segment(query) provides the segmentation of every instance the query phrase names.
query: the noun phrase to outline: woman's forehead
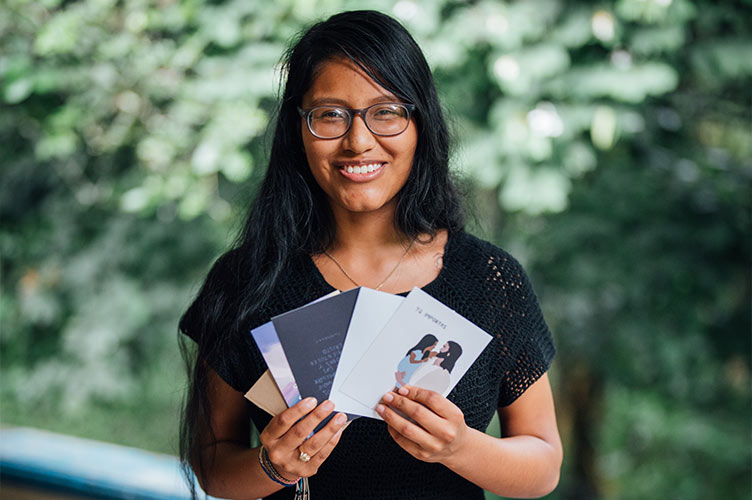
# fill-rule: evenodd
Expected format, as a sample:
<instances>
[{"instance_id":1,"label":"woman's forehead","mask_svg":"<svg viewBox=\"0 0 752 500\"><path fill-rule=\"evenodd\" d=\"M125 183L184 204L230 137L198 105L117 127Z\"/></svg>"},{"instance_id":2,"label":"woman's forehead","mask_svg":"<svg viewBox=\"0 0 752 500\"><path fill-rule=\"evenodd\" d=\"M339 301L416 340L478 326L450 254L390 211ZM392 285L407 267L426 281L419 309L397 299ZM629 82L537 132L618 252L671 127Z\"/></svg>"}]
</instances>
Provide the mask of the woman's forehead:
<instances>
[{"instance_id":1,"label":"woman's forehead","mask_svg":"<svg viewBox=\"0 0 752 500\"><path fill-rule=\"evenodd\" d=\"M345 57L338 57L322 61L315 70L310 87L303 97L304 105L313 106L323 104L336 104L348 106L355 106L354 100L359 102L358 107L375 103L399 100L394 94L384 88L378 83L353 61Z\"/></svg>"}]
</instances>

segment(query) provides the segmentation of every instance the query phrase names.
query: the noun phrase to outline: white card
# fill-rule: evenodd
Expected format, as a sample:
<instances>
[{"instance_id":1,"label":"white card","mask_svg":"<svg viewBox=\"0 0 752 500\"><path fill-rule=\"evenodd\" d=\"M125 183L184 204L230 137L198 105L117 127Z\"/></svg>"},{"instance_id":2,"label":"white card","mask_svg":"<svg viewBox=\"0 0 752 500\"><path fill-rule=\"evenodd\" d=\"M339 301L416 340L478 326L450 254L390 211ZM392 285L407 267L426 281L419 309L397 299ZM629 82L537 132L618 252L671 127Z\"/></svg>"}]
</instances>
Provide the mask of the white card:
<instances>
[{"instance_id":1,"label":"white card","mask_svg":"<svg viewBox=\"0 0 752 500\"><path fill-rule=\"evenodd\" d=\"M345 379L340 391L370 409L374 409L384 394L398 386L400 380L406 384L434 390L446 397L493 338L488 333L417 287L411 291L386 324Z\"/></svg>"},{"instance_id":2,"label":"white card","mask_svg":"<svg viewBox=\"0 0 752 500\"><path fill-rule=\"evenodd\" d=\"M374 409L354 399L341 391L341 387L346 377L352 370L401 303L406 299L404 297L361 287L351 319L335 375L329 399L335 403L335 411L356 415L379 418Z\"/></svg>"}]
</instances>

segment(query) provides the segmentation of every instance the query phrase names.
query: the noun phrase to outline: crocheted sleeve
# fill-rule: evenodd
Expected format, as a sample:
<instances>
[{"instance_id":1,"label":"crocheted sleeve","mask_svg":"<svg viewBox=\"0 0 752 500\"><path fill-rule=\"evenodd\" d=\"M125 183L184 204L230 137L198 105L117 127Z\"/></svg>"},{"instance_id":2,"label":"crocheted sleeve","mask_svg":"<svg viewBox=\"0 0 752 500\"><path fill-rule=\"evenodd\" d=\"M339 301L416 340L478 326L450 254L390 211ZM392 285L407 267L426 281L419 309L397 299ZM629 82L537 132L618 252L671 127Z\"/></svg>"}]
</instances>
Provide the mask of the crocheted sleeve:
<instances>
[{"instance_id":1,"label":"crocheted sleeve","mask_svg":"<svg viewBox=\"0 0 752 500\"><path fill-rule=\"evenodd\" d=\"M539 303L529 279L520 263L503 249L467 233L460 233L451 238L445 254L440 289L434 289L434 295L494 337L485 352L476 362L478 375L483 370L493 374L493 380L478 381L472 387L475 396L481 398L491 397L491 391L495 394L498 386L497 406L502 407L510 404L547 371L555 354L553 339L543 317Z\"/></svg>"},{"instance_id":2,"label":"crocheted sleeve","mask_svg":"<svg viewBox=\"0 0 752 500\"><path fill-rule=\"evenodd\" d=\"M509 405L548 370L555 354L555 348L551 333L544 319L538 300L531 283L522 266L512 257L504 252L502 270L501 274L506 302L502 304L501 314L505 315L510 319L500 339L507 347L510 361L504 373L500 387L499 406Z\"/></svg>"}]
</instances>

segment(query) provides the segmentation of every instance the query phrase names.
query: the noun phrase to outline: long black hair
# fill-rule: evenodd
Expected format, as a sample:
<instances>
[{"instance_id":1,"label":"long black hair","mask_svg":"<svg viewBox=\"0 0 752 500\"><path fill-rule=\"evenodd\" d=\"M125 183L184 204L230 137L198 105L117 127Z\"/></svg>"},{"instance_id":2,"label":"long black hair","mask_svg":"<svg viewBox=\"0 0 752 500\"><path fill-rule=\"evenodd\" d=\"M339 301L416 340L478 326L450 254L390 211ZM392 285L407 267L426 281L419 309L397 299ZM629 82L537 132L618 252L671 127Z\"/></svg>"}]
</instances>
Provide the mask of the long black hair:
<instances>
[{"instance_id":1,"label":"long black hair","mask_svg":"<svg viewBox=\"0 0 752 500\"><path fill-rule=\"evenodd\" d=\"M309 170L302 142L300 117L297 109L323 63L337 57L348 57L380 85L403 101L414 104L418 138L411 171L399 193L394 222L396 228L411 239L426 234L432 237L442 228L454 233L464 227L464 217L461 198L449 171L450 138L430 69L418 45L400 23L385 14L373 11L353 11L337 14L308 28L284 55L282 68L285 84L279 104L267 171L233 249L221 257L236 273L230 277L218 272L216 264L207 277L196 301L181 319L180 329L197 341L198 350L184 350L188 365L190 384L181 425L181 458L186 469L190 460L200 478L206 472L196 435L199 426L208 428L210 411L207 393L207 369L204 361L212 360L235 340L251 315L266 303L288 259L302 252L311 255L321 253L332 244L336 230L328 200Z\"/></svg>"},{"instance_id":2,"label":"long black hair","mask_svg":"<svg viewBox=\"0 0 752 500\"><path fill-rule=\"evenodd\" d=\"M417 344L407 351L406 356L409 356L412 351L416 350L420 350L422 354L426 348L435 344L439 340L435 336L431 334L427 334Z\"/></svg>"},{"instance_id":3,"label":"long black hair","mask_svg":"<svg viewBox=\"0 0 752 500\"><path fill-rule=\"evenodd\" d=\"M440 366L444 369L451 373L457 361L463 351L461 347L457 342L453 341L449 341L447 342L449 349L445 352L439 352L436 357L439 358L444 358Z\"/></svg>"}]
</instances>

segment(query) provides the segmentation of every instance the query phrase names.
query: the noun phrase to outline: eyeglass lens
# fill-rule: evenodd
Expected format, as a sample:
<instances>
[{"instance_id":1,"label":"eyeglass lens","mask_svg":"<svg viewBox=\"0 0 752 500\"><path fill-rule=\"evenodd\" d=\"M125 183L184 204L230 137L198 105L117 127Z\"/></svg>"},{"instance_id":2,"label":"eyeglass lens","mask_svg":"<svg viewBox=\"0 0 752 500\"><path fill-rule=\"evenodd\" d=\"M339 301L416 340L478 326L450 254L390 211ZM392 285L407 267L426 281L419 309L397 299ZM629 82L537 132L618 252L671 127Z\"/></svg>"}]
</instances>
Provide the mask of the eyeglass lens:
<instances>
[{"instance_id":1,"label":"eyeglass lens","mask_svg":"<svg viewBox=\"0 0 752 500\"><path fill-rule=\"evenodd\" d=\"M378 135L397 135L406 129L409 122L409 113L406 107L400 104L386 103L372 106L366 109L363 118L370 131ZM315 107L309 114L309 125L313 134L322 138L335 138L344 135L349 128L353 118L351 113L348 109L331 106Z\"/></svg>"}]
</instances>

